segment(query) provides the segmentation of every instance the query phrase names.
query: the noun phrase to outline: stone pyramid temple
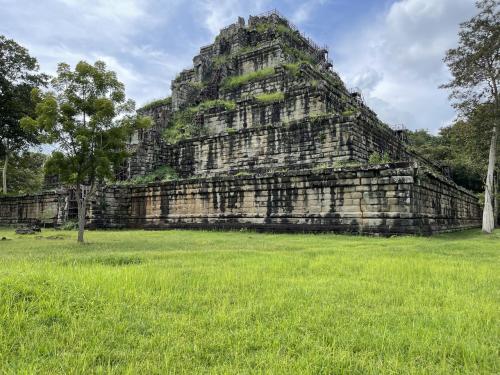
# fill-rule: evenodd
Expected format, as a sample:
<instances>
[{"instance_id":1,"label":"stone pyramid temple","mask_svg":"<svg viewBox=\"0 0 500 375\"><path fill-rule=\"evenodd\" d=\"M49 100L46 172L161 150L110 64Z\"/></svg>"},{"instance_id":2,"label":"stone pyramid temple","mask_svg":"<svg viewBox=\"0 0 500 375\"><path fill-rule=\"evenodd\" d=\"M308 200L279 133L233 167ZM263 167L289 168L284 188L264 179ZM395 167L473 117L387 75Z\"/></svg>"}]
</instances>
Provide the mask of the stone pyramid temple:
<instances>
[{"instance_id":1,"label":"stone pyramid temple","mask_svg":"<svg viewBox=\"0 0 500 375\"><path fill-rule=\"evenodd\" d=\"M451 181L439 166L410 151L407 145L405 131L393 129L378 119L376 114L364 104L361 94L347 88L333 68L327 48L316 45L277 11L239 20L223 29L212 44L202 47L193 60L193 66L181 72L171 83L171 97L151 103L138 111L153 118L154 126L140 131L130 141L131 156L119 174L120 183L101 187L89 210L88 226L107 228L245 228L286 231L332 231L381 234L430 233L474 227L480 225L480 208L475 195ZM39 220L46 224L60 224L75 216L71 189L57 189L34 196L3 198L0 202L0 225Z\"/></svg>"}]
</instances>

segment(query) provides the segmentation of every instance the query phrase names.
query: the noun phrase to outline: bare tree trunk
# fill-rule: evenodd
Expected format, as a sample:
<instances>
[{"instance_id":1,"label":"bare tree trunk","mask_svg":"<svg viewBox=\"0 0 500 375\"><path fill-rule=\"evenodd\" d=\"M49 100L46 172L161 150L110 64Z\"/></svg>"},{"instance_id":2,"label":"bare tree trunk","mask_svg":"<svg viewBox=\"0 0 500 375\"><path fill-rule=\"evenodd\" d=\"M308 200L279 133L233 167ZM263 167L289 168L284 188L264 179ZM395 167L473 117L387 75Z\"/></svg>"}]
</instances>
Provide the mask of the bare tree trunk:
<instances>
[{"instance_id":1,"label":"bare tree trunk","mask_svg":"<svg viewBox=\"0 0 500 375\"><path fill-rule=\"evenodd\" d=\"M8 151L6 149L6 152L4 160L4 165L2 175L2 179L3 193L6 194L7 194L7 170L9 155Z\"/></svg>"},{"instance_id":2,"label":"bare tree trunk","mask_svg":"<svg viewBox=\"0 0 500 375\"><path fill-rule=\"evenodd\" d=\"M488 166L486 182L485 189L485 199L483 212L482 231L485 233L492 233L495 226L495 222L494 209L493 207L495 190L494 187L494 174L496 163L496 155L497 133L497 126L495 123L492 132L489 154Z\"/></svg>"},{"instance_id":3,"label":"bare tree trunk","mask_svg":"<svg viewBox=\"0 0 500 375\"><path fill-rule=\"evenodd\" d=\"M78 212L78 235L77 242L82 243L84 243L84 233L86 210L86 197L83 196L81 186L80 184L77 184L76 191L76 196Z\"/></svg>"},{"instance_id":4,"label":"bare tree trunk","mask_svg":"<svg viewBox=\"0 0 500 375\"><path fill-rule=\"evenodd\" d=\"M499 175L498 170L495 174L495 180L494 184L495 186L494 193L495 191L494 200L494 219L495 227L498 227L498 221L499 217L498 196L500 191L499 186Z\"/></svg>"}]
</instances>

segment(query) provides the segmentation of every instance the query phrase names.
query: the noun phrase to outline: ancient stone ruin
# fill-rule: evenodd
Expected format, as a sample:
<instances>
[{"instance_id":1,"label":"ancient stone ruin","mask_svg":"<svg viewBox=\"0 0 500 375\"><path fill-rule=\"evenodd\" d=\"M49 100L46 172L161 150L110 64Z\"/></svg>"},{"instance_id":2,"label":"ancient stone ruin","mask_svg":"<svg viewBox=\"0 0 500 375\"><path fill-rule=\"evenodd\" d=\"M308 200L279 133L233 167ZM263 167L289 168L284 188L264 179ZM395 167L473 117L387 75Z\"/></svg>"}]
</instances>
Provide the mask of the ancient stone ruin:
<instances>
[{"instance_id":1,"label":"ancient stone ruin","mask_svg":"<svg viewBox=\"0 0 500 375\"><path fill-rule=\"evenodd\" d=\"M212 44L202 47L199 54L193 58L193 67L183 71L172 81L172 97L145 106L139 111L154 118L154 127L137 133L130 143L131 156L119 176L121 183L101 187L89 210L88 227L107 228L250 228L270 230L310 231L315 230L386 234L429 233L474 227L480 225L480 208L475 196L446 177L438 166L409 151L403 130L395 131L378 119L376 114L366 106L358 92L348 90L334 70L326 48L319 46L303 35L288 21L275 11L263 15L250 17L247 24L243 18L223 29ZM76 216L73 189L59 189L32 196L1 198L0 203L0 225L38 220L46 224L60 224Z\"/></svg>"}]
</instances>

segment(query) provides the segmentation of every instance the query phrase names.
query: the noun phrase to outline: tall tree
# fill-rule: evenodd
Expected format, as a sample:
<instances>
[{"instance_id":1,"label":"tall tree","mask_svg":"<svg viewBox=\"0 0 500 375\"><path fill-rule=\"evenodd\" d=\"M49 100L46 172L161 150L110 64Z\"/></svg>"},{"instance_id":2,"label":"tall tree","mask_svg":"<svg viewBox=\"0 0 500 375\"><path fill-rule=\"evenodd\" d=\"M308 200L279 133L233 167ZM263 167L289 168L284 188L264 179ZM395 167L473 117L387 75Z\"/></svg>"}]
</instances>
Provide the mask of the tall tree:
<instances>
[{"instance_id":1,"label":"tall tree","mask_svg":"<svg viewBox=\"0 0 500 375\"><path fill-rule=\"evenodd\" d=\"M0 155L3 159L2 188L3 193L7 193L7 174L9 158L14 151L19 151L36 142L36 137L32 134L26 133L21 127L19 121L23 116L32 115L35 106L30 97L31 89L46 85L48 75L38 73L39 67L36 59L30 56L26 48L22 47L13 40L8 39L4 36L0 35Z\"/></svg>"},{"instance_id":2,"label":"tall tree","mask_svg":"<svg viewBox=\"0 0 500 375\"><path fill-rule=\"evenodd\" d=\"M10 166L8 173L9 187L9 192L16 194L32 194L38 192L42 189L44 182L44 165L47 158L47 155L40 153L27 151L25 152L18 152L12 153L9 164Z\"/></svg>"},{"instance_id":3,"label":"tall tree","mask_svg":"<svg viewBox=\"0 0 500 375\"><path fill-rule=\"evenodd\" d=\"M59 64L56 77L52 81L53 91L42 94L34 89L33 96L36 103L35 118L26 117L21 120L22 127L28 132L39 133L40 141L58 144L58 150L54 151L46 164L47 172L58 174L62 182L75 186L78 211L78 242L84 242L84 232L87 204L95 192L96 184L107 178L114 178L113 169L119 165L127 155L126 150L126 143L133 130L150 125L150 118L134 115L134 102L125 98L124 85L119 82L115 73L107 70L104 62L98 61L93 65L80 61L73 71L67 63Z\"/></svg>"},{"instance_id":4,"label":"tall tree","mask_svg":"<svg viewBox=\"0 0 500 375\"><path fill-rule=\"evenodd\" d=\"M500 100L498 91L500 75L500 6L496 0L480 0L476 2L479 13L468 21L461 24L460 26L458 47L447 51L445 61L451 72L453 77L450 82L442 87L451 89L450 97L455 101L454 105L464 114L469 113L482 104L488 103L494 123L490 135L488 165L485 186L485 196L482 229L486 233L491 233L495 227L494 208L494 173L497 156L497 144L498 124L500 113Z\"/></svg>"}]
</instances>

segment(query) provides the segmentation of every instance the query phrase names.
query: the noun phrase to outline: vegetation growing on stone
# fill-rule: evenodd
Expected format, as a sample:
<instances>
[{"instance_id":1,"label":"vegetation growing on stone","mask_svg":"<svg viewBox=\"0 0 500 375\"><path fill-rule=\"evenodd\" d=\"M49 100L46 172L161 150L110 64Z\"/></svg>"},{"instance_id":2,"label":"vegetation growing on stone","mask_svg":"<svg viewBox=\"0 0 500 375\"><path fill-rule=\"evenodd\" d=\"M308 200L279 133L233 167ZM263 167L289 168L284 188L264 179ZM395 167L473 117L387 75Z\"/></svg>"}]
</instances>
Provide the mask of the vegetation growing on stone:
<instances>
[{"instance_id":1,"label":"vegetation growing on stone","mask_svg":"<svg viewBox=\"0 0 500 375\"><path fill-rule=\"evenodd\" d=\"M296 62L303 63L307 63L311 65L317 65L317 62L314 56L303 50L300 50L296 48L284 45L282 48L286 55L287 55L291 58Z\"/></svg>"},{"instance_id":2,"label":"vegetation growing on stone","mask_svg":"<svg viewBox=\"0 0 500 375\"><path fill-rule=\"evenodd\" d=\"M154 170L143 176L138 176L132 179L120 182L119 185L137 185L149 183L154 182L163 182L170 181L178 179L178 176L174 169L169 166L163 166Z\"/></svg>"},{"instance_id":3,"label":"vegetation growing on stone","mask_svg":"<svg viewBox=\"0 0 500 375\"><path fill-rule=\"evenodd\" d=\"M163 133L163 138L169 143L174 144L182 140L202 136L206 134L206 129L198 124L196 122L196 117L199 112L208 110L214 108L221 108L225 110L234 110L236 107L236 103L231 100L216 99L214 100L208 100L201 103L196 106L185 108L174 113L168 126Z\"/></svg>"},{"instance_id":4,"label":"vegetation growing on stone","mask_svg":"<svg viewBox=\"0 0 500 375\"><path fill-rule=\"evenodd\" d=\"M219 67L229 62L233 59L244 54L257 50L263 46L260 44L258 44L254 46L244 46L240 48L233 52L215 56L212 61L215 67Z\"/></svg>"},{"instance_id":5,"label":"vegetation growing on stone","mask_svg":"<svg viewBox=\"0 0 500 375\"><path fill-rule=\"evenodd\" d=\"M302 65L302 62L297 62L293 63L288 63L283 65L283 68L293 76L297 76L300 70L300 66Z\"/></svg>"},{"instance_id":6,"label":"vegetation growing on stone","mask_svg":"<svg viewBox=\"0 0 500 375\"><path fill-rule=\"evenodd\" d=\"M200 136L203 130L198 126L196 126L195 121L196 115L198 111L196 107L192 107L174 112L171 120L166 128L163 133L163 138L169 143L174 144L184 139Z\"/></svg>"},{"instance_id":7,"label":"vegetation growing on stone","mask_svg":"<svg viewBox=\"0 0 500 375\"><path fill-rule=\"evenodd\" d=\"M278 92L264 93L256 95L255 96L256 101L260 103L270 103L284 100L285 96L283 92L279 91Z\"/></svg>"},{"instance_id":8,"label":"vegetation growing on stone","mask_svg":"<svg viewBox=\"0 0 500 375\"><path fill-rule=\"evenodd\" d=\"M236 107L236 103L232 100L216 99L214 100L208 100L201 103L192 109L199 111L206 110L214 108L222 108L226 110L234 110Z\"/></svg>"},{"instance_id":9,"label":"vegetation growing on stone","mask_svg":"<svg viewBox=\"0 0 500 375\"><path fill-rule=\"evenodd\" d=\"M356 111L352 109L348 109L350 110L346 110L342 112L342 116L352 116L356 114Z\"/></svg>"},{"instance_id":10,"label":"vegetation growing on stone","mask_svg":"<svg viewBox=\"0 0 500 375\"><path fill-rule=\"evenodd\" d=\"M139 109L140 111L149 110L157 107L171 104L172 100L172 98L170 97L165 97L167 98L157 99L153 100L149 102L144 105Z\"/></svg>"},{"instance_id":11,"label":"vegetation growing on stone","mask_svg":"<svg viewBox=\"0 0 500 375\"><path fill-rule=\"evenodd\" d=\"M249 82L264 79L274 74L276 69L273 67L268 67L259 70L241 75L228 77L222 81L222 88L228 90L237 88Z\"/></svg>"},{"instance_id":12,"label":"vegetation growing on stone","mask_svg":"<svg viewBox=\"0 0 500 375\"><path fill-rule=\"evenodd\" d=\"M274 31L278 34L289 38L293 40L297 43L301 43L302 41L299 32L292 29L286 25L282 23L266 22L262 22L257 25L255 29L258 32L262 34L270 31Z\"/></svg>"},{"instance_id":13,"label":"vegetation growing on stone","mask_svg":"<svg viewBox=\"0 0 500 375\"><path fill-rule=\"evenodd\" d=\"M381 164L388 163L392 162L390 155L388 153L384 152L382 154L378 152L374 152L369 156L368 163L369 164Z\"/></svg>"}]
</instances>

